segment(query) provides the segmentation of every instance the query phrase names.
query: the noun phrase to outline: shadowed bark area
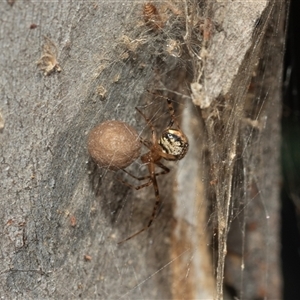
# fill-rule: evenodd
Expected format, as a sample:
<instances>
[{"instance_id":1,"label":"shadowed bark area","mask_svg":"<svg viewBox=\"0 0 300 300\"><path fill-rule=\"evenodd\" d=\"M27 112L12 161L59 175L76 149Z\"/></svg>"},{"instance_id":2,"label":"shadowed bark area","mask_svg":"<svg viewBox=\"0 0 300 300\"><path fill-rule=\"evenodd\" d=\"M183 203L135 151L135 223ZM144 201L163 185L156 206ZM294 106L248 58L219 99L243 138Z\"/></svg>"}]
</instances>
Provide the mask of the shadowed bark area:
<instances>
[{"instance_id":1,"label":"shadowed bark area","mask_svg":"<svg viewBox=\"0 0 300 300\"><path fill-rule=\"evenodd\" d=\"M93 2L87 1L37 2L17 1L0 2L0 67L1 71L0 110L4 125L0 132L1 246L0 293L3 297L72 299L80 297L84 299L185 299L222 298L223 272L217 258L220 248L215 239L220 236L220 223L215 185L228 192L228 186L219 182L229 169L214 178L220 161L214 161L227 140L214 140L227 124L238 126L231 140L241 145L236 148L237 157L241 157L242 165L234 159L231 172L233 184L242 175L243 186L232 190L232 204L240 199L237 190L241 189L251 196L243 198L243 207L258 194L268 205L268 222L263 211L263 218L268 224L256 227L259 237L248 241L257 244L268 234L268 250L260 259L261 269L268 268L266 284L261 288L260 279L247 270L241 270L242 261L248 260L248 251L238 249L237 261L232 255L233 264L226 273L225 281L239 296L243 295L245 299L259 299L257 295L266 287L278 285L270 292L277 299L280 293L280 278L278 270L278 172L280 95L284 8L279 0L277 5L265 1L255 7L257 22L232 32L236 26L226 26L233 23L241 24L248 14L253 14L254 8L249 6L242 9L231 7L229 13L224 5L213 7L209 1L156 3L157 11L153 18L148 10L145 18L143 3L127 1L121 2ZM120 246L116 243L144 227L150 219L155 200L153 186L136 191L121 184L117 177L138 185L120 171L116 173L96 166L88 156L86 140L89 130L104 120L118 120L129 123L144 137L150 139L151 133L141 116L136 113L135 106L139 106L152 119L159 134L170 122L166 102L150 94L146 90L160 92L172 99L177 117L190 142L189 155L179 162L165 162L172 172L157 177L162 204L158 217L149 230ZM200 81L211 105L203 110L192 103L190 83ZM221 38L248 51L239 51L233 57L231 45L219 51ZM140 176L148 174L139 161L129 166L129 171ZM246 121L261 121L266 119L266 125L259 125L258 141ZM207 64L198 63L196 54L205 48ZM258 75L252 81L255 85L255 93L248 89L254 70ZM240 276L241 272L245 279L235 287L234 276ZM232 66L224 77L224 59ZM220 90L211 88L217 75ZM206 21L211 18L214 25L208 32ZM242 221L239 230L254 223ZM266 39L272 40L274 52L267 45ZM238 111L231 124L230 111ZM242 236L243 243L248 243L247 234ZM232 106L222 109L225 100ZM262 108L263 113L254 110L258 106ZM233 219L223 220L231 225ZM265 63L272 56L272 64Z\"/></svg>"}]
</instances>

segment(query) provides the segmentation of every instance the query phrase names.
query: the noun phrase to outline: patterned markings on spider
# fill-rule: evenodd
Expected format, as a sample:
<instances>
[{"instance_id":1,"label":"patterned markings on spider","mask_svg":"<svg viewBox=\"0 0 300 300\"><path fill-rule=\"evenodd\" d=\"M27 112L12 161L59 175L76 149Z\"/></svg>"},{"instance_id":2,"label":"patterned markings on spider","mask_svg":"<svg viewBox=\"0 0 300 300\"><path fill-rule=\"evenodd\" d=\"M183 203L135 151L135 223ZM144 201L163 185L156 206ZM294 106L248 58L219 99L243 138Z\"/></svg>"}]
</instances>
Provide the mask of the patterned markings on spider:
<instances>
[{"instance_id":1,"label":"patterned markings on spider","mask_svg":"<svg viewBox=\"0 0 300 300\"><path fill-rule=\"evenodd\" d=\"M124 172L139 181L149 179L149 181L138 186L134 186L120 179L119 180L128 187L138 190L148 186L153 185L156 199L153 209L151 217L147 225L137 232L122 241L117 243L120 244L131 239L149 228L156 217L158 208L161 203L156 176L163 175L169 173L170 169L163 165L160 161L162 159L173 161L181 160L186 155L189 146L187 137L181 130L175 116L175 112L171 101L169 98L153 93L152 94L166 99L171 120L168 126L163 132L160 138L157 140L157 134L154 126L151 120L141 111L136 106L136 109L144 118L152 133L152 141L147 140L140 138L141 143L145 145L150 151L142 155L141 158L142 164L147 165L150 176L138 177L123 169ZM155 174L155 167L157 166L164 171Z\"/></svg>"}]
</instances>

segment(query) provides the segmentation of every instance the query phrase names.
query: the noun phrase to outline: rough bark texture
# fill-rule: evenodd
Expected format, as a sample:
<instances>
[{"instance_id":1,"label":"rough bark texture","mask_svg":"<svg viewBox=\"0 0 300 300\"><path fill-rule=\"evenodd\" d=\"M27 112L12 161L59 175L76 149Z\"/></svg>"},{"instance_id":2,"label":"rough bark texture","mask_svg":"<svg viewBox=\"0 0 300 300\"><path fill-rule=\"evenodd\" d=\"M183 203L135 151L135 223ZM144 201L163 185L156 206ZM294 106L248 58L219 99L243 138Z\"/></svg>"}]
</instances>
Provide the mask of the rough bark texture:
<instances>
[{"instance_id":1,"label":"rough bark texture","mask_svg":"<svg viewBox=\"0 0 300 300\"><path fill-rule=\"evenodd\" d=\"M267 26L275 36L272 40L277 49L282 49L283 26L268 23L278 21L284 12L280 4L262 1L260 10L256 2L257 21L262 18L263 26L254 20L251 28L248 22L238 31L248 33L242 36L227 31L225 37L235 36L234 44L241 46L247 44L247 49L226 76L226 86L217 93L218 102L202 112L191 103L189 84L202 76L196 76L195 57L189 57L189 51L184 44L188 39L184 34L189 25L185 19L198 5L169 3L156 4L161 12L159 29L144 22L142 2L94 2L86 1L36 2L18 1L0 2L0 65L1 73L0 112L5 120L4 127L0 133L1 149L1 200L1 252L0 260L1 272L0 295L6 298L44 298L67 299L81 297L85 299L205 299L221 296L222 275L216 286L212 262L218 261L210 244L214 229L207 220L210 206L217 208L209 187L219 183L210 177L215 161L205 162L206 153L219 150L210 146L213 140L209 130L209 119L219 125L217 118L209 118L221 102L231 96L233 106L238 95L245 101L255 62L259 62L261 41L251 40L249 33L257 39L266 39ZM87 135L90 129L103 120L115 119L127 122L144 135L151 134L145 128L145 121L134 110L135 105L144 105L152 96L146 93L146 89L176 91L168 95L177 101L176 115L186 106L181 116L182 127L190 139L190 150L186 158L178 163L168 164L173 170L169 175L159 177L160 194L164 202L158 218L148 231L121 245L116 244L148 223L154 204L154 193L151 187L135 191L121 184L112 171L97 168L89 158L86 146ZM241 173L234 173L247 169L242 181L253 185L244 187L246 191L255 193L257 183L266 203L270 204L267 221L265 212L262 217L268 224L262 224L258 240L270 234L270 239L265 240L269 248L259 260L263 274L267 277L263 287L258 286L261 279L242 269L242 261L249 254L243 250L238 256L237 271L226 280L245 299L269 296L273 299L279 297L278 244L277 235L279 134L278 119L280 107L280 68L282 55L267 49L267 56L273 56L274 62L267 72L263 65L263 89L267 86L263 105L252 100L239 107L237 122L243 129L235 131L233 141L247 144L248 157L244 156L244 168L235 163L231 175L237 177ZM261 126L259 145L252 149L246 137L254 138L240 122L242 118L258 118L252 110L258 103L264 110L258 117L268 119L266 126ZM224 12L217 25L220 31L231 30L226 24L243 23L244 16L254 13L248 1L247 8L231 14ZM157 122L158 128L164 128L168 122L167 106L162 99L158 106L163 119ZM201 0L200 6L209 8L209 17L218 17L223 6L218 9ZM242 272L244 280L237 286L229 279ZM215 59L223 62L227 49L214 52ZM217 39L209 44L205 36L208 54L217 45ZM250 154L259 150L260 163ZM224 69L214 70L220 78L224 77ZM132 173L139 172L139 164L131 166ZM258 241L249 237L249 245L257 245ZM200 72L205 76L210 63ZM272 272L264 272L271 262ZM39 70L44 63L51 68ZM258 172L255 176L248 176L254 169ZM182 99L175 94L189 95ZM151 106L146 108L147 116L151 111ZM211 86L205 77L205 87ZM235 89L241 82L243 89ZM233 193L232 199L239 197ZM244 243L248 236L243 235Z\"/></svg>"}]
</instances>

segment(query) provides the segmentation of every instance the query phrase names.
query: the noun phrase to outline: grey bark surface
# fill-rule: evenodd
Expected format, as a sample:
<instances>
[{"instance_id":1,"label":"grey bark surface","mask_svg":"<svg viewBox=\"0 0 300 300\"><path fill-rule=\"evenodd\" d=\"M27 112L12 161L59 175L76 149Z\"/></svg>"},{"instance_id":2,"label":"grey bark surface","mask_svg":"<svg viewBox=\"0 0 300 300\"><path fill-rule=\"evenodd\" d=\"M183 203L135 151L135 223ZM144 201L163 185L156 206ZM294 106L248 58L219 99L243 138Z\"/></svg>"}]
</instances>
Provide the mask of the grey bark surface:
<instances>
[{"instance_id":1,"label":"grey bark surface","mask_svg":"<svg viewBox=\"0 0 300 300\"><path fill-rule=\"evenodd\" d=\"M211 106L203 111L192 104L190 83L205 75L204 93L209 93L213 58L207 55L207 65L195 66L195 57L189 57L185 46L170 47L171 42L184 37L186 8L183 4L159 8L166 11L165 26L162 34L145 25L141 2L92 2L88 1L34 2L18 0L12 4L2 1L0 5L0 64L1 74L0 109L4 122L0 135L1 188L0 295L6 298L101 299L195 299L221 297L220 287L222 279L216 285L211 255L209 244L213 235L207 219L211 206L218 206L210 203L216 191L209 193L214 178L209 178L215 163L212 156L222 148L210 148L216 138L210 133L211 119L218 127L218 118L208 118L217 110L212 98L222 101L230 96L233 102L238 97L245 101L247 89L260 54L261 44L248 37L252 35L264 40L270 20L279 20L278 15L283 12L270 2L261 1L261 7L256 6L256 18L266 20L261 27L245 23L245 36L227 32L227 36L235 36L234 43L247 48L223 82L224 66L214 69L219 78L219 93L210 96ZM181 115L182 127L190 139L190 150L186 159L174 164L167 164L172 170L170 174L159 178L160 193L164 202L158 218L147 232L121 245L116 243L147 224L154 205L154 193L151 187L136 192L121 184L116 177L124 174L97 168L87 154L86 143L88 131L102 121L112 119L127 122L143 134L151 134L145 128L145 122L135 111L134 107L153 101L146 90L176 91L171 94L178 103L176 113ZM262 263L272 262L273 271L267 273L268 279L262 287L278 286L271 291L276 298L280 293L280 277L278 267L278 187L274 186L278 180L280 90L280 69L282 53L268 51L268 55L276 56L274 68L262 73L264 84L273 87L258 96L265 95L262 115L258 118L268 119L252 149L247 138L254 134L240 119L253 117L249 111L258 104L252 99L239 108L235 125L243 129L235 131L234 141L247 144L244 162L249 171L242 182L254 184L245 188L250 194L259 181L259 190L263 191L264 203L270 203L268 210L271 224L263 224L257 238L248 242L258 244L268 229L273 229L267 242L269 249L261 259ZM62 71L55 70L46 77L36 65L49 38L56 45L57 61ZM240 11L240 15L220 13L224 5L217 9L202 1L218 19L218 28L230 30L226 25L253 13L252 7ZM245 299L256 298L261 280L251 272L243 271L246 280L235 289L242 290ZM217 42L212 39L211 46L216 61L224 61L229 50L215 51ZM281 50L284 31L276 24L269 25L280 29L272 41ZM240 277L242 261L238 260L237 269L226 283L234 285L234 276ZM157 125L163 129L168 120L167 113ZM130 167L133 173L141 171L138 163ZM256 167L258 175L247 177ZM220 113L222 122L226 122L226 113ZM204 159L211 150L209 165ZM201 76L194 76L201 68ZM241 83L244 89L235 89ZM252 154L258 150L258 158ZM231 198L239 198L234 192ZM238 258L246 256L244 251ZM249 281L255 286L250 288Z\"/></svg>"}]
</instances>

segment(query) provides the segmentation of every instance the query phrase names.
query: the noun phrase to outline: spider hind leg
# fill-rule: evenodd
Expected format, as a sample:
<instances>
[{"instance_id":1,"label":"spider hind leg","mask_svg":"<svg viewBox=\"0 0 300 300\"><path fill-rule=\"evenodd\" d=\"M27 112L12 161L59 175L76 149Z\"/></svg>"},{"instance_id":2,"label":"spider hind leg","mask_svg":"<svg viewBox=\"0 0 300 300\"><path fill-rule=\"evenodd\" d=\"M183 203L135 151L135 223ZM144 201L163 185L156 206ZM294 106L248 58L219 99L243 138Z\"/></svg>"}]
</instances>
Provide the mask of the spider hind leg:
<instances>
[{"instance_id":1,"label":"spider hind leg","mask_svg":"<svg viewBox=\"0 0 300 300\"><path fill-rule=\"evenodd\" d=\"M139 178L134 176L132 177L139 180L141 179L142 180L150 177L150 181L142 185L136 187L122 181L125 184L130 187L132 187L136 189L140 189L144 187L148 186L152 184L154 188L156 201L155 202L150 220L149 220L147 225L137 232L123 240L117 243L120 244L131 239L141 233L145 231L151 226L157 215L157 213L161 200L159 194L158 185L156 180L156 176L165 174L169 173L170 169L165 166L161 163L160 162L156 162L148 165L148 167L150 175L148 176ZM155 173L155 165L156 165L162 169L163 169L163 171L159 173ZM126 171L127 174L131 175L133 174L131 174Z\"/></svg>"}]
</instances>

